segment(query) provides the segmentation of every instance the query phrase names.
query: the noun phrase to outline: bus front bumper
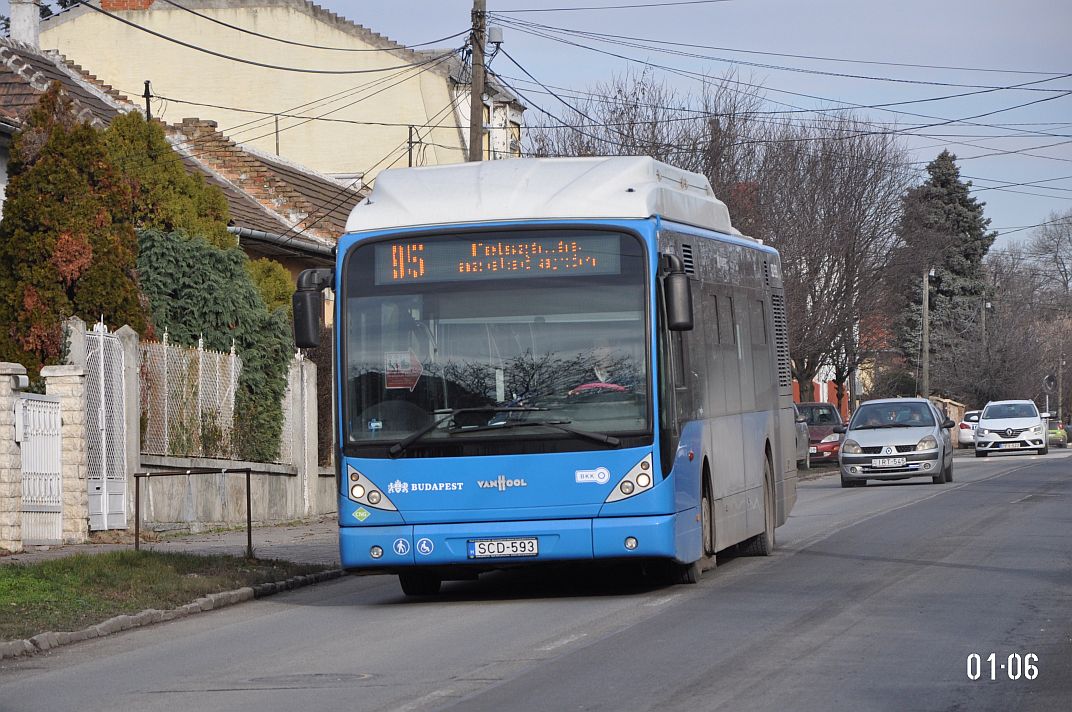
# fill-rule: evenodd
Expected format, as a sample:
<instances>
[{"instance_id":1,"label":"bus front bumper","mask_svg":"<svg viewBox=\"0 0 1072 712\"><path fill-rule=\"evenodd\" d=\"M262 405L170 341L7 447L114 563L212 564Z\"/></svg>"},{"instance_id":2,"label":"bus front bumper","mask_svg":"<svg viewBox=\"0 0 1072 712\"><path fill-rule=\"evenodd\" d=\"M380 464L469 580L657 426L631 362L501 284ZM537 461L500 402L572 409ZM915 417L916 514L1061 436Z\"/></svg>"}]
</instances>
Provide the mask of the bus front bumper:
<instances>
[{"instance_id":1,"label":"bus front bumper","mask_svg":"<svg viewBox=\"0 0 1072 712\"><path fill-rule=\"evenodd\" d=\"M674 515L581 519L410 525L377 527L345 526L340 528L340 556L342 568L349 570L375 569L386 570L416 566L481 566L492 568L515 564L579 560L634 558L675 558L683 532L676 531L679 523L693 520L695 512L691 510ZM514 555L477 555L476 542L502 542L494 546L482 546L480 554L486 554L488 549L513 550ZM534 538L537 554L529 554Z\"/></svg>"}]
</instances>

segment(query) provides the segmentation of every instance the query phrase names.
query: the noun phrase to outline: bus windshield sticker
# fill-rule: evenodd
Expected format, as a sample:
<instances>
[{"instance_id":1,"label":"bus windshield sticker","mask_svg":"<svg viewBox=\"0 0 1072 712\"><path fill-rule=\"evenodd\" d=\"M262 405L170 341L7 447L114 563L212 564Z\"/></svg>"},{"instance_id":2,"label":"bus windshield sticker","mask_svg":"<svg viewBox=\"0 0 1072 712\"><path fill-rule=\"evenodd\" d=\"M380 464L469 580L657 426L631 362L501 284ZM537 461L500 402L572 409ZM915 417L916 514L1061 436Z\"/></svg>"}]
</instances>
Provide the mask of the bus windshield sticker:
<instances>
[{"instance_id":1,"label":"bus windshield sticker","mask_svg":"<svg viewBox=\"0 0 1072 712\"><path fill-rule=\"evenodd\" d=\"M385 389L405 389L413 391L423 372L423 365L412 350L404 352L385 352Z\"/></svg>"},{"instance_id":2,"label":"bus windshield sticker","mask_svg":"<svg viewBox=\"0 0 1072 712\"><path fill-rule=\"evenodd\" d=\"M576 470L575 475L576 483L589 483L606 484L610 479L610 473L608 469L604 467L600 467L592 470Z\"/></svg>"}]
</instances>

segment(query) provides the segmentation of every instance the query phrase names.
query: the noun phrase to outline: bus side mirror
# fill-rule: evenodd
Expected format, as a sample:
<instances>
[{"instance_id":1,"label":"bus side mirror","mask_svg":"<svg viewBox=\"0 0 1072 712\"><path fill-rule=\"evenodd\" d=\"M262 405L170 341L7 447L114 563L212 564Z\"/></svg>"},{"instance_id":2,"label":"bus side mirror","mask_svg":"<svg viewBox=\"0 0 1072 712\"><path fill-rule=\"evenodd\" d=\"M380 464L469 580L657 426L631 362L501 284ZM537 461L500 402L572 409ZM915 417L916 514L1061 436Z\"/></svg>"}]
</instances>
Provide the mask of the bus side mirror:
<instances>
[{"instance_id":1,"label":"bus side mirror","mask_svg":"<svg viewBox=\"0 0 1072 712\"><path fill-rule=\"evenodd\" d=\"M664 255L665 262L669 270L664 279L665 298L667 322L667 328L671 331L689 331L693 329L693 312L691 291L688 276L684 271L683 263L674 255Z\"/></svg>"},{"instance_id":2,"label":"bus side mirror","mask_svg":"<svg viewBox=\"0 0 1072 712\"><path fill-rule=\"evenodd\" d=\"M294 333L295 343L298 348L317 348L320 344L320 328L323 311L323 289L333 287L333 270L324 268L303 270L298 277L297 289L292 298L294 322Z\"/></svg>"}]
</instances>

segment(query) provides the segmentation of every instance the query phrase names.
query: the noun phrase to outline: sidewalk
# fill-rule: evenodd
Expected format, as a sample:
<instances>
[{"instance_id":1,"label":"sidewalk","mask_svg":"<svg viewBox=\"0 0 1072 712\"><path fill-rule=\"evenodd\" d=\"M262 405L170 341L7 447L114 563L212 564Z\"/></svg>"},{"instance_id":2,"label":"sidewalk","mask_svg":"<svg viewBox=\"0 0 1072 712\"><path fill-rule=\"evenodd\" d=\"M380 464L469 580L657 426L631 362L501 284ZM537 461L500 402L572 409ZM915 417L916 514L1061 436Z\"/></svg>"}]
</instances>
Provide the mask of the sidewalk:
<instances>
[{"instance_id":1,"label":"sidewalk","mask_svg":"<svg viewBox=\"0 0 1072 712\"><path fill-rule=\"evenodd\" d=\"M255 558L277 560L339 566L337 518L333 513L314 522L296 525L253 527L252 538ZM239 530L177 536L150 542L142 541L142 550L193 553L207 555L214 554L245 555L247 538L245 528ZM32 563L79 554L95 554L109 551L133 549L133 528L125 531L124 538L129 543L97 543L44 547L28 547L24 552L0 557L0 564Z\"/></svg>"}]
</instances>

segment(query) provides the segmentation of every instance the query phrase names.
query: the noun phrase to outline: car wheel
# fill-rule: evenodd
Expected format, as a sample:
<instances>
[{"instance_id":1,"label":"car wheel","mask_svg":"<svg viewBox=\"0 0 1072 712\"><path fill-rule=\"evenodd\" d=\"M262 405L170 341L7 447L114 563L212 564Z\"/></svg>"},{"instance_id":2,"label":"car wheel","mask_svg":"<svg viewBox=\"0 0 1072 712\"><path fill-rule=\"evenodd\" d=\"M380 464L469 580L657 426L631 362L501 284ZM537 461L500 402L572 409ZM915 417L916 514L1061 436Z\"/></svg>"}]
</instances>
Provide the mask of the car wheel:
<instances>
[{"instance_id":1,"label":"car wheel","mask_svg":"<svg viewBox=\"0 0 1072 712\"><path fill-rule=\"evenodd\" d=\"M945 481L943 472L940 472L939 474L932 476L932 484L941 484Z\"/></svg>"},{"instance_id":2,"label":"car wheel","mask_svg":"<svg viewBox=\"0 0 1072 712\"><path fill-rule=\"evenodd\" d=\"M950 457L950 461L944 473L944 481L947 483L951 483L953 480L953 461Z\"/></svg>"},{"instance_id":3,"label":"car wheel","mask_svg":"<svg viewBox=\"0 0 1072 712\"><path fill-rule=\"evenodd\" d=\"M745 540L738 545L739 552L745 556L768 556L773 552L775 545L775 536L774 507L772 483L772 473L769 460L765 459L763 491L764 521L764 531Z\"/></svg>"},{"instance_id":4,"label":"car wheel","mask_svg":"<svg viewBox=\"0 0 1072 712\"><path fill-rule=\"evenodd\" d=\"M976 449L975 452L975 456L978 457L986 457L989 453L983 450Z\"/></svg>"},{"instance_id":5,"label":"car wheel","mask_svg":"<svg viewBox=\"0 0 1072 712\"><path fill-rule=\"evenodd\" d=\"M1048 446L1046 446L1038 450L1038 454L1040 455L1044 455L1048 454Z\"/></svg>"},{"instance_id":6,"label":"car wheel","mask_svg":"<svg viewBox=\"0 0 1072 712\"><path fill-rule=\"evenodd\" d=\"M399 581L404 594L408 596L427 596L437 594L440 590L442 582L440 578L425 572L414 571L414 572L399 573Z\"/></svg>"}]
</instances>

